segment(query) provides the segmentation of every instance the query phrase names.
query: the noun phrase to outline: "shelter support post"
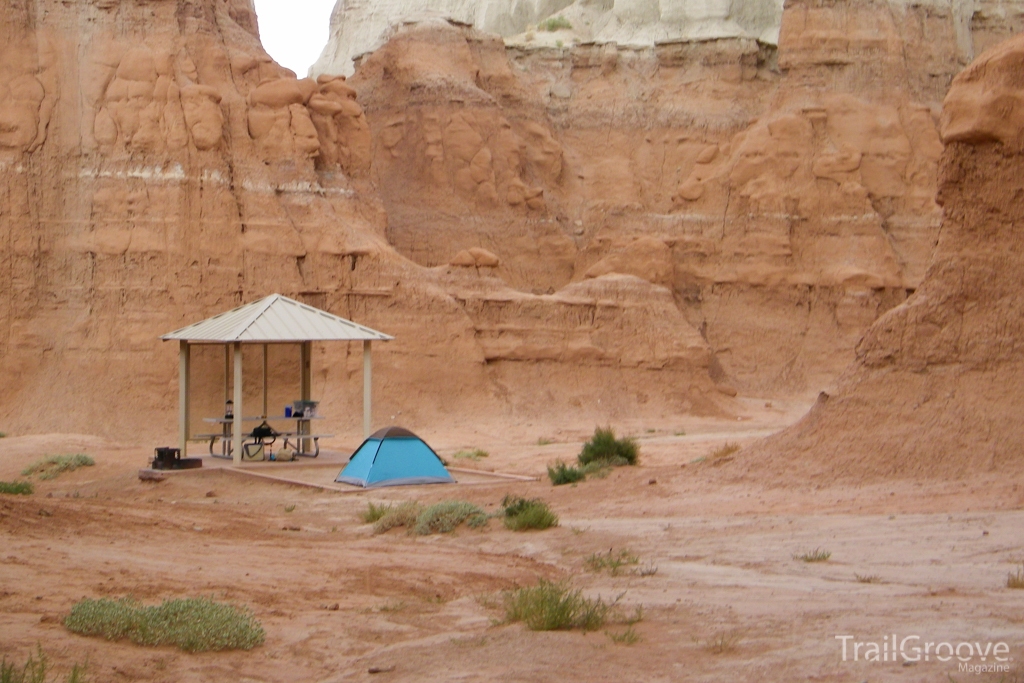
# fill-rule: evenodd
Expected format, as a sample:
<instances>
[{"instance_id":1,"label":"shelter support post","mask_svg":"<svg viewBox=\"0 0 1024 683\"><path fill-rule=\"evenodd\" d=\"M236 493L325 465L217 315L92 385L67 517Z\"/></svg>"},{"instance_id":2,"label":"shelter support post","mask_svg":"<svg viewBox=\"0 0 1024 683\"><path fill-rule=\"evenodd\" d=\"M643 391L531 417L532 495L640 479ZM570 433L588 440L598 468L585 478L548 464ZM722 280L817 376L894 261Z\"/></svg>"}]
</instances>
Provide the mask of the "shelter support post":
<instances>
[{"instance_id":1,"label":"shelter support post","mask_svg":"<svg viewBox=\"0 0 1024 683\"><path fill-rule=\"evenodd\" d=\"M233 421L232 437L233 459L233 465L240 465L242 460L242 417L243 413L242 346L239 342L234 342L233 346L234 376Z\"/></svg>"},{"instance_id":2,"label":"shelter support post","mask_svg":"<svg viewBox=\"0 0 1024 683\"><path fill-rule=\"evenodd\" d=\"M225 403L232 398L231 373L231 367L232 363L231 354L231 346L225 343L224 348L224 399Z\"/></svg>"},{"instance_id":3,"label":"shelter support post","mask_svg":"<svg viewBox=\"0 0 1024 683\"><path fill-rule=\"evenodd\" d=\"M269 415L268 410L268 344L262 344L263 358L263 407L262 416L265 421Z\"/></svg>"},{"instance_id":4,"label":"shelter support post","mask_svg":"<svg viewBox=\"0 0 1024 683\"><path fill-rule=\"evenodd\" d=\"M372 374L371 351L371 340L363 340L363 424L364 438L368 438L371 434L372 412Z\"/></svg>"},{"instance_id":5,"label":"shelter support post","mask_svg":"<svg viewBox=\"0 0 1024 683\"><path fill-rule=\"evenodd\" d=\"M187 444L189 436L190 414L189 406L190 388L190 347L187 341L181 340L179 344L179 448L181 457L187 457Z\"/></svg>"},{"instance_id":6,"label":"shelter support post","mask_svg":"<svg viewBox=\"0 0 1024 683\"><path fill-rule=\"evenodd\" d=\"M306 341L301 343L300 362L300 400L307 401L311 400L311 368L312 342ZM299 443L299 448L301 452L307 453L311 451L313 447L311 440L307 439L302 439ZM300 422L298 424L300 430L304 431L310 429L310 422Z\"/></svg>"}]
</instances>

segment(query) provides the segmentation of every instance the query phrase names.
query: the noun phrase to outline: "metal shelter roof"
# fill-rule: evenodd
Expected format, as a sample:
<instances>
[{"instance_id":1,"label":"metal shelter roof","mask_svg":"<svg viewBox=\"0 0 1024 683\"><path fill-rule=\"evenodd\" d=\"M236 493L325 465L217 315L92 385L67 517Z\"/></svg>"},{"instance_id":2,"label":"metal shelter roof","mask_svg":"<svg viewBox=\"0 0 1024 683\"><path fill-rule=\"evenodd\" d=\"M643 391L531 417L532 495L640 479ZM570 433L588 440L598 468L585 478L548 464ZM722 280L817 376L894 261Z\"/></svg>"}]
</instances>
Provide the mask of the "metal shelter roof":
<instances>
[{"instance_id":1,"label":"metal shelter roof","mask_svg":"<svg viewBox=\"0 0 1024 683\"><path fill-rule=\"evenodd\" d=\"M391 340L393 337L278 294L273 294L265 298L220 314L164 335L161 340L181 340L200 343L261 343L319 341L376 340Z\"/></svg>"}]
</instances>

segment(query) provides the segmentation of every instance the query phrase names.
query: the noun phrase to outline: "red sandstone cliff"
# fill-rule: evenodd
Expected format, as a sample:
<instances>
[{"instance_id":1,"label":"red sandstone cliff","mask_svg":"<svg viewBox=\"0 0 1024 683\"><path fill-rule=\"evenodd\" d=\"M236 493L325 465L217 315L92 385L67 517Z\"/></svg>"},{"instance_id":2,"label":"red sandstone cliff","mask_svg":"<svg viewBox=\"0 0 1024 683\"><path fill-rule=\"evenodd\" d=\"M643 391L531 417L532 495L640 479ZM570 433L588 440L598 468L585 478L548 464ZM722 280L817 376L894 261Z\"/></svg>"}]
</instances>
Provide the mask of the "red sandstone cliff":
<instances>
[{"instance_id":1,"label":"red sandstone cliff","mask_svg":"<svg viewBox=\"0 0 1024 683\"><path fill-rule=\"evenodd\" d=\"M1021 205L1021 174L1024 169L1024 93L1019 76L1024 68L1024 36L1018 36L987 51L955 79L942 107L941 130L945 148L941 165L938 197L944 211L940 237L922 285L912 297L873 324L857 347L857 360L830 395L822 395L810 414L796 425L745 456L755 471L764 467L817 478L856 478L878 476L931 476L953 478L979 472L1020 472L1024 439L1019 426L1020 378L1024 365L1024 297L1022 287L1024 209Z\"/></svg>"},{"instance_id":2,"label":"red sandstone cliff","mask_svg":"<svg viewBox=\"0 0 1024 683\"><path fill-rule=\"evenodd\" d=\"M143 4L114 0L63 2L34 0L7 4L0 11L5 50L0 54L0 172L3 176L0 222L0 378L0 420L8 432L66 430L130 436L171 431L176 380L173 349L156 341L159 334L276 290L392 333L397 340L378 349L377 388L381 417L402 412L405 424L506 413L550 415L554 405L594 420L643 408L674 412L718 410L707 345L674 305L669 292L636 278L615 276L568 288L551 297L524 294L488 277L487 256L480 267L430 270L413 264L392 250L386 238L387 216L369 177L372 136L355 92L342 78L297 79L269 59L260 46L249 0L168 0ZM314 389L330 415L356 415L359 360L340 344L317 351ZM197 356L198 415L219 413L221 359L213 351ZM285 352L271 358L279 379L295 379L294 361ZM296 389L285 385L271 402L283 404ZM358 432L355 417L339 426ZM597 401L609 385L620 389Z\"/></svg>"},{"instance_id":3,"label":"red sandstone cliff","mask_svg":"<svg viewBox=\"0 0 1024 683\"><path fill-rule=\"evenodd\" d=\"M376 378L381 420L397 414L411 427L441 419L569 418L582 422L729 410L730 382L747 391L802 392L831 381L867 325L918 286L939 227L934 202L937 103L958 65L960 40L953 18L918 8L879 14L878 6L793 2L785 10L779 51L749 39L665 44L644 50L584 44L573 49L508 50L497 39L443 22L412 26L365 60L355 78L296 79L263 53L249 0L74 1L22 0L0 7L0 176L0 379L0 423L8 431L72 430L122 435L171 432L176 378L173 349L156 341L159 334L268 293L282 292L396 335L379 350ZM356 414L359 360L339 346L317 350L314 386L329 415ZM218 412L221 358L212 352L196 358L200 415ZM295 376L283 351L272 363L279 380ZM930 48L913 64L904 57L911 44ZM292 398L287 385L271 398L274 405Z\"/></svg>"},{"instance_id":4,"label":"red sandstone cliff","mask_svg":"<svg viewBox=\"0 0 1024 683\"><path fill-rule=\"evenodd\" d=\"M424 266L443 266L467 248L484 248L500 258L495 274L516 289L540 293L607 273L628 273L670 290L679 309L707 340L723 377L746 393L799 393L824 388L854 357L853 347L869 324L919 286L937 237L940 212L934 200L940 144L937 123L940 101L966 55L1006 26L977 10L964 28L962 11L938 6L896 6L887 2L831 3L795 0L785 6L778 48L744 38L662 43L646 49L591 43L563 49L508 47L498 38L440 20L425 21L397 30L385 47L361 59L352 81L373 132L372 176L388 214L388 240L398 251Z\"/></svg>"}]
</instances>

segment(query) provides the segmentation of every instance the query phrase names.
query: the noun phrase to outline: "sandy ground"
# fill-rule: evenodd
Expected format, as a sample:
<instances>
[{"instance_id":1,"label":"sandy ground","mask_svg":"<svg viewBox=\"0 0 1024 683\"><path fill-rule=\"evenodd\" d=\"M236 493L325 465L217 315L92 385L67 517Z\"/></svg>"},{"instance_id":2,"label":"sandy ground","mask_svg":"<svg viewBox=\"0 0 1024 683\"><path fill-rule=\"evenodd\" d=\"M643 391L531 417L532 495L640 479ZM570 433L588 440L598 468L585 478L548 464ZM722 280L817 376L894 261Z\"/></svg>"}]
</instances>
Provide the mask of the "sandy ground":
<instances>
[{"instance_id":1,"label":"sandy ground","mask_svg":"<svg viewBox=\"0 0 1024 683\"><path fill-rule=\"evenodd\" d=\"M543 474L546 463L575 457L585 433L542 432L528 425L440 435L435 444L446 458L470 445L490 451L482 460L452 459L455 466L537 476L527 482L461 474L464 484L339 493L277 483L212 468L145 484L135 476L152 451L80 435L13 436L0 440L0 480L16 479L25 466L47 454L85 452L98 464L37 484L32 496L0 496L0 654L21 662L39 643L60 671L87 659L92 681L902 681L1023 680L1017 663L1024 654L1024 592L1006 588L1006 575L1024 560L1024 488L991 474L968 481L880 481L832 487L752 477L740 451L724 461L703 459L726 442L745 444L796 419L804 405L770 407L752 403L749 417L733 422L691 419L683 424L632 426L641 443L642 464L573 486L552 487ZM80 598L128 595L153 604L165 598L205 595L251 607L267 631L266 645L249 652L192 654L76 636L60 622ZM559 528L515 534L493 520L484 529L415 538L400 529L378 536L357 517L370 501L466 499L493 511L506 493L544 498L562 518ZM627 627L615 623L598 632L531 632L519 624L502 624L501 591L540 579L567 580L590 596L619 599L626 612L642 606L643 620L634 627L641 640L630 646L612 640ZM879 642L894 635L929 642L1007 642L1009 673L977 675L960 671L957 661L877 662L853 661L853 642ZM259 470L328 485L339 470L328 452L317 466ZM626 549L640 560L615 575L586 569L586 556ZM827 562L807 563L793 557L820 547L833 553ZM846 662L837 635L853 635Z\"/></svg>"}]
</instances>

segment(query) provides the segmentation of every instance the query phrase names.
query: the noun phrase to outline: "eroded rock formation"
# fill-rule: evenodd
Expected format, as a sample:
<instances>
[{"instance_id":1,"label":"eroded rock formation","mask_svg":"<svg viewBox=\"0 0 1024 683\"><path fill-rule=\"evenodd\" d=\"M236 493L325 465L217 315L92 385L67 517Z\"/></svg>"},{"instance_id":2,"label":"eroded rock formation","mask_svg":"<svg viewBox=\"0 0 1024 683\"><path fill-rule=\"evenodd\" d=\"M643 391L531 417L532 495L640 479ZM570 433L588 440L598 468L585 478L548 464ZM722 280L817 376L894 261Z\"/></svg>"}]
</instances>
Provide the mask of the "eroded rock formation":
<instances>
[{"instance_id":1,"label":"eroded rock formation","mask_svg":"<svg viewBox=\"0 0 1024 683\"><path fill-rule=\"evenodd\" d=\"M955 79L943 106L941 130L945 148L941 165L938 197L944 210L941 234L923 283L912 297L873 324L857 347L857 361L829 395L823 394L810 414L789 430L763 444L749 456L752 463L822 478L853 478L887 476L931 476L952 478L985 471L1018 472L1024 462L1019 455L1024 445L1018 414L1023 392L1016 379L1024 368L1024 301L1020 275L1024 260L1020 230L1024 215L1020 200L1021 173L1024 169L1024 89L1019 78L1024 66L1024 36L1018 36L987 51Z\"/></svg>"},{"instance_id":2,"label":"eroded rock formation","mask_svg":"<svg viewBox=\"0 0 1024 683\"><path fill-rule=\"evenodd\" d=\"M74 430L117 435L167 434L173 429L176 376L175 349L155 342L159 334L276 290L396 335L378 351L378 409L412 427L436 420L515 419L609 421L627 416L730 412L735 391L803 392L831 381L868 325L919 285L939 230L934 200L938 103L966 53L1017 20L963 23L943 6L792 2L782 18L779 48L746 34L713 41L675 41L642 48L593 43L567 48L508 47L500 38L444 20L427 20L399 29L384 47L361 60L358 75L298 79L263 53L250 0L20 0L0 8L0 31L8 38L0 59L0 261L0 378L0 420L8 431ZM328 414L357 415L359 357L340 345L317 349L315 382ZM197 353L198 416L219 413L222 357ZM704 22L740 21L711 2ZM277 355L275 373L294 380L293 361ZM916 62L905 59L911 45L929 46ZM272 403L294 399L286 386Z\"/></svg>"},{"instance_id":3,"label":"eroded rock formation","mask_svg":"<svg viewBox=\"0 0 1024 683\"><path fill-rule=\"evenodd\" d=\"M782 0L745 0L741 2L726 0L519 0L495 2L491 0L339 0L332 14L329 43L311 70L314 74L326 73L353 74L353 60L382 46L392 36L395 26L432 19L451 20L507 39L512 44L552 47L580 42L615 43L637 47L649 47L660 41L694 40L699 41L741 37L759 40L773 45L777 43L782 9Z\"/></svg>"},{"instance_id":4,"label":"eroded rock formation","mask_svg":"<svg viewBox=\"0 0 1024 683\"><path fill-rule=\"evenodd\" d=\"M250 0L77 1L24 0L0 8L0 34L7 38L0 60L0 208L0 379L0 421L8 432L64 430L105 434L128 440L173 432L177 350L157 342L159 334L276 290L394 334L396 341L377 349L378 415L399 414L412 427L438 418L471 420L480 415L550 415L553 404L595 420L638 411L721 411L722 395L714 386L710 349L671 302L671 292L642 280L614 275L550 296L527 295L488 275L501 261L483 249L466 250L474 266L419 267L394 251L386 239L387 215L369 178L373 150L370 127L354 89L341 77L298 78L272 61L261 48ZM507 173L485 157L468 123L446 133L457 153L445 169L473 203L507 199L527 167L546 177L558 175L558 149L549 136L538 142L536 158ZM360 359L342 344L317 349L315 390L330 416L357 416ZM210 348L196 353L196 418L221 412L223 359ZM272 399L275 405L294 398L295 359L274 349L271 366L284 387ZM540 197L524 182L520 189L525 212ZM358 434L358 419L336 418L340 430ZM605 385L617 387L600 406L592 401ZM254 379L260 363L258 353L247 358ZM655 373L670 380L660 387L650 380ZM246 388L250 401L259 396L256 384Z\"/></svg>"},{"instance_id":5,"label":"eroded rock formation","mask_svg":"<svg viewBox=\"0 0 1024 683\"><path fill-rule=\"evenodd\" d=\"M436 19L400 27L382 49L363 58L352 81L374 133L373 176L389 215L388 239L402 253L426 267L449 263L460 252L473 247L491 250L501 262L494 273L514 288L535 293L554 292L572 282L609 273L630 274L669 288L692 326L703 331L726 374L746 392L797 392L826 385L853 357L853 346L868 324L918 286L937 234L939 210L933 199L940 144L936 127L938 105L965 51L957 12L922 7L893 9L886 2L830 5L793 1L783 17L779 50L745 37L705 42L672 42L641 49L595 44L552 50L506 46L498 37ZM908 65L906 51L926 43L930 50Z\"/></svg>"}]
</instances>

